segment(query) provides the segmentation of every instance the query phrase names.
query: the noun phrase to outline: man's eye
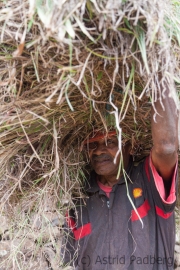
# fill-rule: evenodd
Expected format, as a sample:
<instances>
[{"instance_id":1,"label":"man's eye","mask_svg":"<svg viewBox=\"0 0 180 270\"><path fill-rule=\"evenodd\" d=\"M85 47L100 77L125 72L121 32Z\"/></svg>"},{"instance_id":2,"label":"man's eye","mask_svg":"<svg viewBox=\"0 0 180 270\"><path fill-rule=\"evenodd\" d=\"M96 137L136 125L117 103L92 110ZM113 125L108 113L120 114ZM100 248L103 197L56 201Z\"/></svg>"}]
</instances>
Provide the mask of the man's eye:
<instances>
[{"instance_id":1,"label":"man's eye","mask_svg":"<svg viewBox=\"0 0 180 270\"><path fill-rule=\"evenodd\" d=\"M115 144L115 140L109 139L108 138L107 143L108 145L113 144Z\"/></svg>"},{"instance_id":2,"label":"man's eye","mask_svg":"<svg viewBox=\"0 0 180 270\"><path fill-rule=\"evenodd\" d=\"M93 143L89 143L87 147L91 150L98 148L97 147L97 143L91 142Z\"/></svg>"},{"instance_id":3,"label":"man's eye","mask_svg":"<svg viewBox=\"0 0 180 270\"><path fill-rule=\"evenodd\" d=\"M97 148L97 144L94 142L90 143L84 144L83 148L85 151L94 150Z\"/></svg>"}]
</instances>

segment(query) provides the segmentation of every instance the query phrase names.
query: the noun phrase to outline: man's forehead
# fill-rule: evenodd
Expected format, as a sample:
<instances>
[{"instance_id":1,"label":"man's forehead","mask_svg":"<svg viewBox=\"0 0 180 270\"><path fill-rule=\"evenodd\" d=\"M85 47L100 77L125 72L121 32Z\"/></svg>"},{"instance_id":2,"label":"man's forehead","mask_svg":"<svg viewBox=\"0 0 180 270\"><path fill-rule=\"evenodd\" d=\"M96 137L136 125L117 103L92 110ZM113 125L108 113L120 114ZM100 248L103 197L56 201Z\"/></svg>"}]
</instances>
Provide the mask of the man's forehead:
<instances>
[{"instance_id":1,"label":"man's forehead","mask_svg":"<svg viewBox=\"0 0 180 270\"><path fill-rule=\"evenodd\" d=\"M100 132L102 131L95 132L88 137L84 142L85 143L83 144L88 143L99 141L103 139L106 139L117 135L117 133L114 129L113 131L105 132Z\"/></svg>"}]
</instances>

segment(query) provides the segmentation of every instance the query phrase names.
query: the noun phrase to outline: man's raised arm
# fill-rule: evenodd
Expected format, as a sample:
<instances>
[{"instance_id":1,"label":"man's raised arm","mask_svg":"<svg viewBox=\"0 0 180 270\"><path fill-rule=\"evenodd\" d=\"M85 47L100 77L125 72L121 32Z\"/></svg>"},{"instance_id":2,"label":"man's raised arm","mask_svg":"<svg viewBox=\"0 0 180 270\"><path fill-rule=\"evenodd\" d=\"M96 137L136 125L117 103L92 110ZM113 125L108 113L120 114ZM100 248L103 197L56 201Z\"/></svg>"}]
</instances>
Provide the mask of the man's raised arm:
<instances>
[{"instance_id":1,"label":"man's raised arm","mask_svg":"<svg viewBox=\"0 0 180 270\"><path fill-rule=\"evenodd\" d=\"M174 169L177 161L178 139L178 117L179 113L176 107L175 102L173 98L169 97L169 90L166 86L165 96L162 101L164 108L162 106L159 100L153 104L155 105L156 112L152 106L151 117L151 123L153 143L152 154L152 162L160 176L162 177L165 183L171 180L173 175Z\"/></svg>"}]
</instances>

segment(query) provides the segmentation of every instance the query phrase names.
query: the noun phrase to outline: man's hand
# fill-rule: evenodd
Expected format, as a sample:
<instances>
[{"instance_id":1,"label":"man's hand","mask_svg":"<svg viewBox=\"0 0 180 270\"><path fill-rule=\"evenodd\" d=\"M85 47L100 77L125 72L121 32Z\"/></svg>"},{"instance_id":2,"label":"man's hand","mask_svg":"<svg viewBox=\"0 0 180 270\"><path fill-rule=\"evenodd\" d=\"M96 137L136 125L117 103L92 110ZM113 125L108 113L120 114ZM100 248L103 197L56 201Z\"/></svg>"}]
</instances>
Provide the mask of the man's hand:
<instances>
[{"instance_id":1,"label":"man's hand","mask_svg":"<svg viewBox=\"0 0 180 270\"><path fill-rule=\"evenodd\" d=\"M178 117L179 113L176 107L175 102L173 98L169 97L169 89L164 85L166 89L162 89L163 91L165 90L165 96L162 101L164 109L161 104L160 101L154 102L155 110L152 106L151 119L151 123L153 143L152 156L152 161L157 171L163 179L165 183L169 182L172 178L175 166L177 160L178 140Z\"/></svg>"}]
</instances>

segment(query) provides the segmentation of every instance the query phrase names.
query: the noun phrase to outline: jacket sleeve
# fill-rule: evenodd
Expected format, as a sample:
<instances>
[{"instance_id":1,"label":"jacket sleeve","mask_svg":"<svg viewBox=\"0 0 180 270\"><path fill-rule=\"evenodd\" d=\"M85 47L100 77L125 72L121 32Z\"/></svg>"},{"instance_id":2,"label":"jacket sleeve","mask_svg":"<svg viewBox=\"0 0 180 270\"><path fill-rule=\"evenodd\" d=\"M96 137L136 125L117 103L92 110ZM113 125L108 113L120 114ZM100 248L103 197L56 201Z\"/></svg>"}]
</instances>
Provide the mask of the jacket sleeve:
<instances>
[{"instance_id":1,"label":"jacket sleeve","mask_svg":"<svg viewBox=\"0 0 180 270\"><path fill-rule=\"evenodd\" d=\"M156 210L159 214L165 218L174 210L176 201L178 176L177 168L177 164L176 164L173 175L171 185L169 192L169 194L166 194L164 185L163 180L156 170L152 163L151 158L151 156L150 156L146 158L145 163L145 167L146 175L148 179L147 184L149 187L155 203L156 209Z\"/></svg>"}]
</instances>

